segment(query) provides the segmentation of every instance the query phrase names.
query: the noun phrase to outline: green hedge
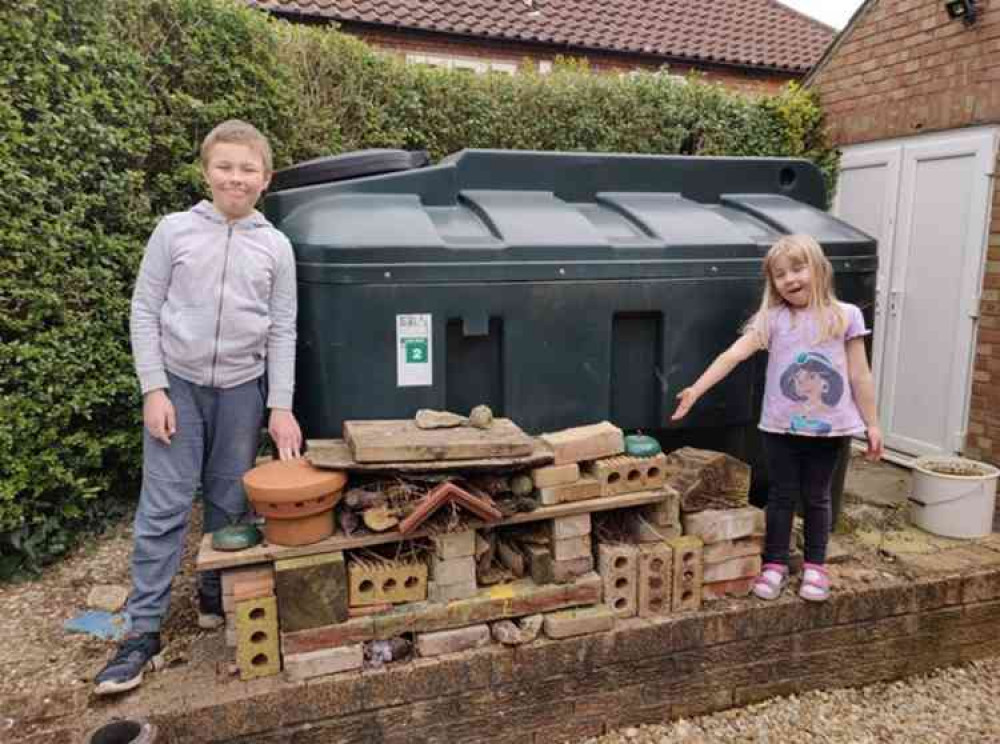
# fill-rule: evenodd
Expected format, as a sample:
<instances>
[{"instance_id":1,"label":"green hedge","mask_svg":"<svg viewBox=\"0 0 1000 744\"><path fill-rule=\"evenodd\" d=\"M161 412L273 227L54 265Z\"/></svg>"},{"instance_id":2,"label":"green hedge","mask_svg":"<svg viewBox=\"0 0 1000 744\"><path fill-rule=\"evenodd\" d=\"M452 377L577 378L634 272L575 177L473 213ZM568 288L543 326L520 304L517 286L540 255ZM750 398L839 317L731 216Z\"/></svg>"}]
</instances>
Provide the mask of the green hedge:
<instances>
[{"instance_id":1,"label":"green hedge","mask_svg":"<svg viewBox=\"0 0 1000 744\"><path fill-rule=\"evenodd\" d=\"M746 98L692 78L681 84L664 75L595 76L578 64L561 64L553 75L480 76L412 66L381 56L353 38L317 26L292 26L231 0L21 0L0 5L0 320L0 577L36 569L124 510L135 497L140 467L140 401L131 366L127 329L130 291L146 237L159 215L186 207L202 196L197 159L198 142L215 123L234 116L251 120L270 136L279 166L318 155L367 147L426 148L436 157L467 147L732 155L796 155L815 160L832 184L837 157L823 135L820 111L810 96L792 86L776 97Z\"/></svg>"}]
</instances>

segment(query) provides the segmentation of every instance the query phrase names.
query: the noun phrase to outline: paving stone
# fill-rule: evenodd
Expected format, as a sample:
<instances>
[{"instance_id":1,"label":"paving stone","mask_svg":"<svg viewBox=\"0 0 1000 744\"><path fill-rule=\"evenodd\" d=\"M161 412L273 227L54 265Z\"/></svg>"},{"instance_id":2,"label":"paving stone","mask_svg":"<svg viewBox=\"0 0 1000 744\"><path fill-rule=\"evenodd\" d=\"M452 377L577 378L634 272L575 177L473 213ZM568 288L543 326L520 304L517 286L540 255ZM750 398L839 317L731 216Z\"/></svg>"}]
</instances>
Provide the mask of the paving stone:
<instances>
[{"instance_id":1,"label":"paving stone","mask_svg":"<svg viewBox=\"0 0 1000 744\"><path fill-rule=\"evenodd\" d=\"M590 534L592 529L592 522L590 513L582 514L556 518L549 521L550 537L551 540L558 540Z\"/></svg>"},{"instance_id":2,"label":"paving stone","mask_svg":"<svg viewBox=\"0 0 1000 744\"><path fill-rule=\"evenodd\" d=\"M549 638L560 639L593 633L610 631L614 626L615 618L615 612L604 604L591 607L575 608L545 614L544 623L544 631Z\"/></svg>"},{"instance_id":3,"label":"paving stone","mask_svg":"<svg viewBox=\"0 0 1000 744\"><path fill-rule=\"evenodd\" d=\"M443 654L460 652L485 646L491 644L491 633L488 625L481 624L462 628L428 632L417 634L416 645L418 654L423 657L438 656Z\"/></svg>"},{"instance_id":4,"label":"paving stone","mask_svg":"<svg viewBox=\"0 0 1000 744\"><path fill-rule=\"evenodd\" d=\"M100 610L111 613L116 613L124 606L129 594L128 587L120 585L97 585L92 587L88 593L86 602L88 607L96 610Z\"/></svg>"},{"instance_id":5,"label":"paving stone","mask_svg":"<svg viewBox=\"0 0 1000 744\"><path fill-rule=\"evenodd\" d=\"M755 577L761 572L762 560L760 554L752 556L743 556L703 566L703 583L711 583L723 581L729 581L742 578Z\"/></svg>"},{"instance_id":6,"label":"paving stone","mask_svg":"<svg viewBox=\"0 0 1000 744\"><path fill-rule=\"evenodd\" d=\"M600 484L596 479L585 477L571 484L543 488L538 490L540 502L544 505L553 505L580 501L600 497Z\"/></svg>"},{"instance_id":7,"label":"paving stone","mask_svg":"<svg viewBox=\"0 0 1000 744\"><path fill-rule=\"evenodd\" d=\"M554 451L554 465L559 465L603 458L624 452L624 437L622 431L609 422L605 421L596 424L568 429L553 433L542 434L540 438Z\"/></svg>"},{"instance_id":8,"label":"paving stone","mask_svg":"<svg viewBox=\"0 0 1000 744\"><path fill-rule=\"evenodd\" d=\"M637 601L637 613L639 617L652 617L670 613L672 609L671 597L673 580L673 562L672 551L668 544L655 543L640 546L638 554Z\"/></svg>"},{"instance_id":9,"label":"paving stone","mask_svg":"<svg viewBox=\"0 0 1000 744\"><path fill-rule=\"evenodd\" d=\"M537 468L532 471L532 478L535 488L542 488L572 483L580 478L580 466L575 462L562 465L556 465Z\"/></svg>"},{"instance_id":10,"label":"paving stone","mask_svg":"<svg viewBox=\"0 0 1000 744\"><path fill-rule=\"evenodd\" d=\"M478 591L478 587L474 574L471 579L463 582L447 584L440 584L436 582L431 582L428 587L427 599L432 602L447 602L458 599L463 599L475 596Z\"/></svg>"},{"instance_id":11,"label":"paving stone","mask_svg":"<svg viewBox=\"0 0 1000 744\"><path fill-rule=\"evenodd\" d=\"M361 668L364 661L363 644L358 644L295 654L286 655L284 662L286 677L291 681L301 681L317 677Z\"/></svg>"},{"instance_id":12,"label":"paving stone","mask_svg":"<svg viewBox=\"0 0 1000 744\"><path fill-rule=\"evenodd\" d=\"M467 531L446 533L432 536L431 541L436 557L444 560L474 555L476 546L476 530L468 530Z\"/></svg>"},{"instance_id":13,"label":"paving stone","mask_svg":"<svg viewBox=\"0 0 1000 744\"><path fill-rule=\"evenodd\" d=\"M348 583L343 551L281 560L275 562L274 583L281 629L285 632L291 632L324 626L348 620ZM239 591L241 584L237 584L233 592Z\"/></svg>"},{"instance_id":14,"label":"paving stone","mask_svg":"<svg viewBox=\"0 0 1000 744\"><path fill-rule=\"evenodd\" d=\"M576 559L591 556L592 546L591 536L588 534L572 537L552 541L551 550L552 556L555 561L562 561Z\"/></svg>"},{"instance_id":15,"label":"paving stone","mask_svg":"<svg viewBox=\"0 0 1000 744\"><path fill-rule=\"evenodd\" d=\"M469 556L442 560L436 557L432 558L430 565L430 576L433 582L439 585L476 583L476 563L474 556Z\"/></svg>"},{"instance_id":16,"label":"paving stone","mask_svg":"<svg viewBox=\"0 0 1000 744\"><path fill-rule=\"evenodd\" d=\"M751 536L737 539L705 544L703 550L703 558L705 565L727 561L732 559L746 556L761 555L763 551L764 541L763 536Z\"/></svg>"},{"instance_id":17,"label":"paving stone","mask_svg":"<svg viewBox=\"0 0 1000 744\"><path fill-rule=\"evenodd\" d=\"M705 544L764 534L765 518L764 511L755 507L742 507L742 508L723 510L707 510L682 515L684 534L699 537Z\"/></svg>"}]
</instances>

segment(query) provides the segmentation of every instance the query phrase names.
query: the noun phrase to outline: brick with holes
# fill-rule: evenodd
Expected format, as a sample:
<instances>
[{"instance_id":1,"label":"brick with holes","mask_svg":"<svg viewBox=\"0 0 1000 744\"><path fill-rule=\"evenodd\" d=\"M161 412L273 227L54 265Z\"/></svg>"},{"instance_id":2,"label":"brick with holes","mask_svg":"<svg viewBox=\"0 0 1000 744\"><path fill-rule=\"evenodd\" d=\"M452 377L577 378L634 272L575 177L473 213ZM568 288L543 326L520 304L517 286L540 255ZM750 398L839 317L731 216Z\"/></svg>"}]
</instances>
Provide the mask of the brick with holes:
<instances>
[{"instance_id":1,"label":"brick with holes","mask_svg":"<svg viewBox=\"0 0 1000 744\"><path fill-rule=\"evenodd\" d=\"M653 457L644 458L622 455L592 461L584 464L584 469L589 476L595 478L600 484L602 496L607 496L661 488L664 484L666 457L661 453Z\"/></svg>"},{"instance_id":2,"label":"brick with holes","mask_svg":"<svg viewBox=\"0 0 1000 744\"><path fill-rule=\"evenodd\" d=\"M260 677L276 675L281 671L280 645L277 604L274 596L236 602L236 658L240 677L243 681Z\"/></svg>"},{"instance_id":3,"label":"brick with holes","mask_svg":"<svg viewBox=\"0 0 1000 744\"><path fill-rule=\"evenodd\" d=\"M688 535L670 540L668 544L673 552L673 580L671 605L674 611L697 610L701 605L701 593L703 570L703 563L702 559L703 543L698 537Z\"/></svg>"},{"instance_id":4,"label":"brick with holes","mask_svg":"<svg viewBox=\"0 0 1000 744\"><path fill-rule=\"evenodd\" d=\"M598 548L598 570L603 586L604 601L614 612L617 617L624 618L635 616L637 609L638 548L634 545L623 543L599 543Z\"/></svg>"},{"instance_id":5,"label":"brick with holes","mask_svg":"<svg viewBox=\"0 0 1000 744\"><path fill-rule=\"evenodd\" d=\"M641 618L669 614L672 609L673 553L669 545L661 543L640 546L638 554L638 571L637 592L638 614Z\"/></svg>"}]
</instances>

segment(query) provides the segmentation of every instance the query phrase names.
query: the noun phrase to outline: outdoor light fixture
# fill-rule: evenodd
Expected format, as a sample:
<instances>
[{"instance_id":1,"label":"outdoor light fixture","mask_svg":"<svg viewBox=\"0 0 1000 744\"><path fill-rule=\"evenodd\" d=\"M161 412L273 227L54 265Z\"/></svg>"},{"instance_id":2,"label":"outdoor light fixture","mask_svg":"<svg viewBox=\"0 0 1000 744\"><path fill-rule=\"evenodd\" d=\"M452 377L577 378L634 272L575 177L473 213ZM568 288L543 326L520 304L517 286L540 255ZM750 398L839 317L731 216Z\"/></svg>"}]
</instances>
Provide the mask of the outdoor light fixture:
<instances>
[{"instance_id":1,"label":"outdoor light fixture","mask_svg":"<svg viewBox=\"0 0 1000 744\"><path fill-rule=\"evenodd\" d=\"M970 26L976 22L977 17L976 0L948 0L945 5L948 14L951 19L962 19L965 25Z\"/></svg>"}]
</instances>

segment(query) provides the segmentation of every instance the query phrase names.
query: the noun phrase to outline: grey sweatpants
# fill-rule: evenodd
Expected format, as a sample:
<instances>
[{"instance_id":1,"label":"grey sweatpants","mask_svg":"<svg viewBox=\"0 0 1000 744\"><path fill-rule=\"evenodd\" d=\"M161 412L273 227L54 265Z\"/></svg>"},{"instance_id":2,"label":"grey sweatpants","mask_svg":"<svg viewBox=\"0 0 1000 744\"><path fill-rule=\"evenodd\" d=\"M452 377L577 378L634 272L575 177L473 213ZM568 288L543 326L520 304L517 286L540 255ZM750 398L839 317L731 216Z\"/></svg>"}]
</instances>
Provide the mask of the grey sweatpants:
<instances>
[{"instance_id":1,"label":"grey sweatpants","mask_svg":"<svg viewBox=\"0 0 1000 744\"><path fill-rule=\"evenodd\" d=\"M176 432L168 445L152 438L147 430L143 429L143 477L138 509L135 517L132 565L132 589L125 610L131 619L133 630L139 632L158 631L168 609L172 581L180 565L193 501L200 485L204 502L204 532L210 532L244 520L249 513L241 478L254 463L266 400L264 377L229 389L198 386L168 373L170 387L168 394L176 412ZM218 573L208 572L199 575L199 592L217 597L220 591Z\"/></svg>"}]
</instances>

